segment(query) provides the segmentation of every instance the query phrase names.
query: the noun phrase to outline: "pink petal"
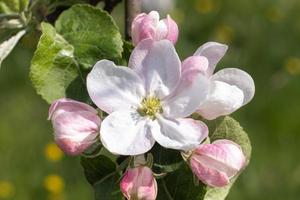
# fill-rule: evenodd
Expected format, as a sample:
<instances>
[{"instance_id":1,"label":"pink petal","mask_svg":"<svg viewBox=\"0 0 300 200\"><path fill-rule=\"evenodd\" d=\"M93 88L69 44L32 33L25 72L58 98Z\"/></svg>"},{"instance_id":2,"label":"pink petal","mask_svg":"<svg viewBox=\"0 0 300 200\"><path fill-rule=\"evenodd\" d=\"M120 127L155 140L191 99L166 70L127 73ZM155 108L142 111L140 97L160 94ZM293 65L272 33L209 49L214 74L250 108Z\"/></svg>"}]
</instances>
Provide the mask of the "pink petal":
<instances>
[{"instance_id":1,"label":"pink petal","mask_svg":"<svg viewBox=\"0 0 300 200\"><path fill-rule=\"evenodd\" d=\"M204 183L210 186L215 187L222 187L227 185L228 183L229 185L229 179L226 175L226 174L222 172L212 168L206 167L208 166L203 165L194 158L192 158L190 162L192 171L198 178L200 180Z\"/></svg>"},{"instance_id":2,"label":"pink petal","mask_svg":"<svg viewBox=\"0 0 300 200\"><path fill-rule=\"evenodd\" d=\"M157 185L156 181L153 176L153 174L150 168L146 167L137 167L135 168L129 169L125 172L124 176L121 181L120 186L122 192L124 196L128 199L152 200L155 200L157 195Z\"/></svg>"},{"instance_id":3,"label":"pink petal","mask_svg":"<svg viewBox=\"0 0 300 200\"><path fill-rule=\"evenodd\" d=\"M63 112L68 112L85 111L89 111L93 113L97 114L97 110L87 104L81 102L66 98L62 98L62 99L55 100L51 105L49 109L48 120L49 120L54 117ZM54 115L55 112L55 116Z\"/></svg>"},{"instance_id":4,"label":"pink petal","mask_svg":"<svg viewBox=\"0 0 300 200\"><path fill-rule=\"evenodd\" d=\"M192 56L185 59L182 64L182 72L186 71L187 70L199 71L205 74L209 64L207 58L202 56Z\"/></svg>"},{"instance_id":5,"label":"pink petal","mask_svg":"<svg viewBox=\"0 0 300 200\"><path fill-rule=\"evenodd\" d=\"M170 40L173 44L176 44L178 38L179 32L178 27L175 21L168 15L167 14L167 18L162 21L166 24L167 28L168 26L168 30L167 34L166 39Z\"/></svg>"},{"instance_id":6,"label":"pink petal","mask_svg":"<svg viewBox=\"0 0 300 200\"><path fill-rule=\"evenodd\" d=\"M52 121L54 132L55 139L57 143L64 152L71 155L76 155L80 153L93 143L94 143L99 133L99 128L101 121L99 117L93 113L86 111L78 111L74 112L65 112L61 113L55 117Z\"/></svg>"}]
</instances>

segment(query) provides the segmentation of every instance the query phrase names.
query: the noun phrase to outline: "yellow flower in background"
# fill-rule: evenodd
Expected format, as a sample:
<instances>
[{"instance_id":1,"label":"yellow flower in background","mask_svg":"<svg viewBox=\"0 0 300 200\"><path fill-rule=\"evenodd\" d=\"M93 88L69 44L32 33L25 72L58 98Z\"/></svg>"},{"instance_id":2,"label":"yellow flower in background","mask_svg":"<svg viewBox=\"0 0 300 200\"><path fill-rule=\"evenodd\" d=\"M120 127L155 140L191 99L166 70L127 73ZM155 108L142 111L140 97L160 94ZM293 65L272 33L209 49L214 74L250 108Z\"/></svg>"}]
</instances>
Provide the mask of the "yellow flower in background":
<instances>
[{"instance_id":1,"label":"yellow flower in background","mask_svg":"<svg viewBox=\"0 0 300 200\"><path fill-rule=\"evenodd\" d=\"M285 63L285 68L287 72L291 75L299 75L300 73L300 58L295 57L291 57L287 59Z\"/></svg>"},{"instance_id":2,"label":"yellow flower in background","mask_svg":"<svg viewBox=\"0 0 300 200\"><path fill-rule=\"evenodd\" d=\"M222 24L218 26L217 26L215 30L214 35L215 39L219 42L228 44L232 42L235 36L235 32L233 28L231 26L223 24Z\"/></svg>"},{"instance_id":3,"label":"yellow flower in background","mask_svg":"<svg viewBox=\"0 0 300 200\"><path fill-rule=\"evenodd\" d=\"M200 13L201 14L205 14L210 13L216 10L219 6L219 1L217 0L197 0L196 3L195 7L196 11Z\"/></svg>"},{"instance_id":4,"label":"yellow flower in background","mask_svg":"<svg viewBox=\"0 0 300 200\"><path fill-rule=\"evenodd\" d=\"M271 6L266 10L265 14L266 18L270 21L274 23L277 23L283 20L284 16L282 10L281 10L276 6Z\"/></svg>"},{"instance_id":5,"label":"yellow flower in background","mask_svg":"<svg viewBox=\"0 0 300 200\"><path fill-rule=\"evenodd\" d=\"M11 182L5 181L0 181L0 199L8 199L13 197L15 193L15 189L13 184Z\"/></svg>"},{"instance_id":6,"label":"yellow flower in background","mask_svg":"<svg viewBox=\"0 0 300 200\"><path fill-rule=\"evenodd\" d=\"M44 151L45 155L45 156L49 161L56 162L62 159L63 155L63 153L57 146L54 142L51 142L47 144Z\"/></svg>"},{"instance_id":7,"label":"yellow flower in background","mask_svg":"<svg viewBox=\"0 0 300 200\"><path fill-rule=\"evenodd\" d=\"M44 186L47 191L53 194L61 194L63 192L64 188L64 180L59 175L53 174L49 174L51 175L46 176L44 180Z\"/></svg>"}]
</instances>

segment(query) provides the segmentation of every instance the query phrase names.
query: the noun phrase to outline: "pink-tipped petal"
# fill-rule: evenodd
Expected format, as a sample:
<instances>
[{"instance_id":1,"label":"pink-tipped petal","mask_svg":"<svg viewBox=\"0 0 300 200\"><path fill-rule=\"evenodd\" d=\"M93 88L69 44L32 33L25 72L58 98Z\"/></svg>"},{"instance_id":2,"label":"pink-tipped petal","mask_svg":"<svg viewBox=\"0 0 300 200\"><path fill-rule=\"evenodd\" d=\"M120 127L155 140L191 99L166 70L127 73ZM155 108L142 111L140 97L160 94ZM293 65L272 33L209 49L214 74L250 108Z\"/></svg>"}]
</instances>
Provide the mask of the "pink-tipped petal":
<instances>
[{"instance_id":1,"label":"pink-tipped petal","mask_svg":"<svg viewBox=\"0 0 300 200\"><path fill-rule=\"evenodd\" d=\"M187 58L182 62L182 72L189 70L198 71L204 73L202 74L206 74L207 68L208 70L209 63L207 58L203 56L191 56Z\"/></svg>"},{"instance_id":2,"label":"pink-tipped petal","mask_svg":"<svg viewBox=\"0 0 300 200\"><path fill-rule=\"evenodd\" d=\"M198 48L194 54L194 56L203 56L207 58L209 63L209 66L207 70L207 73L209 76L212 75L218 62L220 61L225 54L229 46L215 42L208 42Z\"/></svg>"},{"instance_id":3,"label":"pink-tipped petal","mask_svg":"<svg viewBox=\"0 0 300 200\"><path fill-rule=\"evenodd\" d=\"M238 144L228 140L218 140L210 144L202 144L196 149L194 151L190 161L191 168L195 175L203 182L211 186L216 187L222 187L228 184L230 179L234 176L244 167L245 163L245 157L241 148Z\"/></svg>"},{"instance_id":4,"label":"pink-tipped petal","mask_svg":"<svg viewBox=\"0 0 300 200\"><path fill-rule=\"evenodd\" d=\"M65 112L86 111L88 111L97 114L97 110L90 106L90 105L80 102L71 99L65 98L60 98L62 99L55 100L51 105L49 109L48 120L55 118L58 114ZM54 114L55 112L55 116Z\"/></svg>"},{"instance_id":5,"label":"pink-tipped petal","mask_svg":"<svg viewBox=\"0 0 300 200\"><path fill-rule=\"evenodd\" d=\"M168 119L158 115L158 119L151 124L151 132L156 141L162 146L166 148L179 149L184 151L188 151L198 146L208 135L208 128L203 122L195 120L189 118L177 119Z\"/></svg>"},{"instance_id":6,"label":"pink-tipped petal","mask_svg":"<svg viewBox=\"0 0 300 200\"><path fill-rule=\"evenodd\" d=\"M174 44L176 43L178 36L178 27L175 21L168 15L166 19L159 20L159 13L156 11L152 11L148 14L142 13L135 17L134 21L133 19L131 30L132 30L132 37L133 43L136 47L142 40L149 39L157 41L161 40L166 39L170 41Z\"/></svg>"},{"instance_id":7,"label":"pink-tipped petal","mask_svg":"<svg viewBox=\"0 0 300 200\"><path fill-rule=\"evenodd\" d=\"M207 167L208 166L203 165L197 160L195 158L191 158L190 162L191 168L193 172L198 178L203 183L213 187L223 187L229 184L229 180L225 173L219 171L215 169Z\"/></svg>"},{"instance_id":8,"label":"pink-tipped petal","mask_svg":"<svg viewBox=\"0 0 300 200\"><path fill-rule=\"evenodd\" d=\"M166 25L168 29L168 30L167 34L166 39L170 40L173 44L176 44L178 38L179 32L178 26L174 20L173 20L168 14L166 19L163 19L163 21Z\"/></svg>"},{"instance_id":9,"label":"pink-tipped petal","mask_svg":"<svg viewBox=\"0 0 300 200\"><path fill-rule=\"evenodd\" d=\"M125 197L129 200L155 200L157 195L157 183L154 177L151 169L147 167L135 167L137 168L128 169L125 173L121 181L120 186L122 192Z\"/></svg>"},{"instance_id":10,"label":"pink-tipped petal","mask_svg":"<svg viewBox=\"0 0 300 200\"><path fill-rule=\"evenodd\" d=\"M101 122L100 118L95 114L91 112L87 111L79 111L71 112L65 111L67 112L62 112L58 114L53 113L57 116L52 120L54 131L55 140L60 148L67 154L72 155L77 155L84 151L88 147L95 142L97 137L98 137L100 124Z\"/></svg>"}]
</instances>

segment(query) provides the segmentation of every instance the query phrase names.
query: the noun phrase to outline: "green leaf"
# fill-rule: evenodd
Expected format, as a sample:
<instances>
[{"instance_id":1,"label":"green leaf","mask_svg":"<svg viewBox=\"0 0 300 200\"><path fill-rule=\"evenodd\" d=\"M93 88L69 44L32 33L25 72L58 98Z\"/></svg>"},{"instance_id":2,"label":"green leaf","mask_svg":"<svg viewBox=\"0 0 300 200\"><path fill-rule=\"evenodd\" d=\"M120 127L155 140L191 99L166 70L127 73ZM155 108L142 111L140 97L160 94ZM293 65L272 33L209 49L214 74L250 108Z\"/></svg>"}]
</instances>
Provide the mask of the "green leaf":
<instances>
[{"instance_id":1,"label":"green leaf","mask_svg":"<svg viewBox=\"0 0 300 200\"><path fill-rule=\"evenodd\" d=\"M27 8L29 4L29 0L0 0L0 13L4 13L8 14L15 13L20 13L27 9Z\"/></svg>"},{"instance_id":2,"label":"green leaf","mask_svg":"<svg viewBox=\"0 0 300 200\"><path fill-rule=\"evenodd\" d=\"M99 156L93 158L85 157L81 157L81 165L82 165L84 169L84 173L86 177L86 178L91 185L93 185L97 182L104 178L108 175L116 172L117 166L112 160L107 157L103 155L97 155Z\"/></svg>"},{"instance_id":3,"label":"green leaf","mask_svg":"<svg viewBox=\"0 0 300 200\"><path fill-rule=\"evenodd\" d=\"M94 187L95 195L95 200L122 200L123 198L123 196L120 190L119 184L120 176L119 176L116 174L114 174L114 175L106 177L106 178L94 184L93 189Z\"/></svg>"},{"instance_id":4,"label":"green leaf","mask_svg":"<svg viewBox=\"0 0 300 200\"><path fill-rule=\"evenodd\" d=\"M0 44L0 68L3 61L11 52L17 44L22 37L23 37L26 32L25 30L22 30L17 33L17 34L13 36L9 39Z\"/></svg>"},{"instance_id":5,"label":"green leaf","mask_svg":"<svg viewBox=\"0 0 300 200\"><path fill-rule=\"evenodd\" d=\"M86 177L89 182L93 187L95 194L95 200L106 200L108 199L113 200L118 200L122 199L122 195L118 183L120 179L119 170L116 163L111 160L110 158L103 155L99 155L93 158L85 157L81 157L81 163L84 169L84 173ZM123 161L126 162L128 161Z\"/></svg>"},{"instance_id":6,"label":"green leaf","mask_svg":"<svg viewBox=\"0 0 300 200\"><path fill-rule=\"evenodd\" d=\"M202 200L204 195L206 191L206 187L205 186L201 184L197 186L194 185L193 175L191 171L188 166L185 164L183 165L182 165L180 169L169 174L165 177L163 179L159 179L158 182L158 199L161 200Z\"/></svg>"},{"instance_id":7,"label":"green leaf","mask_svg":"<svg viewBox=\"0 0 300 200\"><path fill-rule=\"evenodd\" d=\"M154 160L153 161L153 171L158 174L160 174L172 172L180 168L184 163L179 151L171 149L168 149L164 148L157 144L155 144L155 145L151 150Z\"/></svg>"},{"instance_id":8,"label":"green leaf","mask_svg":"<svg viewBox=\"0 0 300 200\"><path fill-rule=\"evenodd\" d=\"M190 200L224 200L228 194L231 188L238 176L237 176L232 179L230 184L225 187L221 188L214 188L206 186L201 183L195 184L194 176L188 166L186 164L180 166L180 168L164 177L164 178L158 180L159 191L158 195L158 199L175 200L189 199ZM247 135L237 121L230 117L223 117L213 121L207 121L210 131L210 140L213 141L220 139L226 139L231 140L235 142L241 146L246 157L248 162L249 162L251 154L251 146L250 141ZM170 160L174 159L163 156L160 160Z\"/></svg>"},{"instance_id":9,"label":"green leaf","mask_svg":"<svg viewBox=\"0 0 300 200\"><path fill-rule=\"evenodd\" d=\"M76 59L80 65L84 68L91 68L98 60L105 59L116 61L121 58L123 49L123 44L119 30L115 23L110 15L104 11L98 8L83 4L81 5L76 5L61 14L57 21L55 25L57 32L61 34L70 44L74 46Z\"/></svg>"},{"instance_id":10,"label":"green leaf","mask_svg":"<svg viewBox=\"0 0 300 200\"><path fill-rule=\"evenodd\" d=\"M66 96L66 91L69 86L79 75L77 67L74 61L74 48L60 35L59 35L51 25L46 23L42 23L42 31L43 33L38 44L38 46L33 58L31 64L30 74L32 82L38 93L49 103L53 102L52 101Z\"/></svg>"}]
</instances>

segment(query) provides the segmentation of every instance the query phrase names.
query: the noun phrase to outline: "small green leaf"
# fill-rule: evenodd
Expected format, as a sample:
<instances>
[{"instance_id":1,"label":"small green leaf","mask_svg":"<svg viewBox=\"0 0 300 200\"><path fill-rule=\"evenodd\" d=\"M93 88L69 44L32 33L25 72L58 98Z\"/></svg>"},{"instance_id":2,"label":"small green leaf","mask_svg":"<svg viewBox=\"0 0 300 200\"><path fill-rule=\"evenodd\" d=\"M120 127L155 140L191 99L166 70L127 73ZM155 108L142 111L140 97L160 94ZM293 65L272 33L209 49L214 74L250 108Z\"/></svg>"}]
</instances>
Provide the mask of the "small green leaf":
<instances>
[{"instance_id":1,"label":"small green leaf","mask_svg":"<svg viewBox=\"0 0 300 200\"><path fill-rule=\"evenodd\" d=\"M74 61L74 49L63 37L59 35L51 25L46 23L42 23L42 31L43 33L38 44L38 46L33 58L31 64L30 74L32 82L38 93L49 103L53 102L52 101L66 96L66 90L70 85L79 75L77 67Z\"/></svg>"},{"instance_id":2,"label":"small green leaf","mask_svg":"<svg viewBox=\"0 0 300 200\"><path fill-rule=\"evenodd\" d=\"M9 39L5 41L1 44L0 45L0 68L3 61L11 52L17 44L22 37L23 37L26 32L25 30L21 30L21 31L17 33L17 34L13 36Z\"/></svg>"},{"instance_id":3,"label":"small green leaf","mask_svg":"<svg viewBox=\"0 0 300 200\"><path fill-rule=\"evenodd\" d=\"M86 178L91 185L93 185L97 182L104 178L108 175L116 172L117 166L112 160L107 157L103 155L99 155L93 158L85 157L81 157L81 164L83 167Z\"/></svg>"},{"instance_id":4,"label":"small green leaf","mask_svg":"<svg viewBox=\"0 0 300 200\"><path fill-rule=\"evenodd\" d=\"M110 15L104 11L98 8L83 4L81 5L76 5L61 14L57 21L55 25L57 32L61 34L70 44L74 46L76 59L80 65L84 68L91 68L98 60L105 59L116 61L121 58L123 49L123 44L119 30L115 23Z\"/></svg>"},{"instance_id":5,"label":"small green leaf","mask_svg":"<svg viewBox=\"0 0 300 200\"><path fill-rule=\"evenodd\" d=\"M172 172L179 169L184 163L179 151L175 150L169 149L164 148L157 144L155 144L155 145L151 150L154 160L153 161L153 169L155 173L159 174L163 173L167 173Z\"/></svg>"}]
</instances>

